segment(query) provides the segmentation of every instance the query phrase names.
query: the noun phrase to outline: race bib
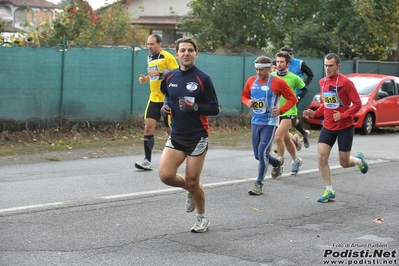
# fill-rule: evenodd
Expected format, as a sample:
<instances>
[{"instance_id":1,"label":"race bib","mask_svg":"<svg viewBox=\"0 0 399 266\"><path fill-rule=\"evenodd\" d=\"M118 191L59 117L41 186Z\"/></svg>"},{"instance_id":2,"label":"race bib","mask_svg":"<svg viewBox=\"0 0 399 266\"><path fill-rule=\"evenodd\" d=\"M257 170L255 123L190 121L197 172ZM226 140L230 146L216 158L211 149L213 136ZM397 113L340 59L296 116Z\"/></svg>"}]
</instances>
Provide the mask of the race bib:
<instances>
[{"instance_id":1,"label":"race bib","mask_svg":"<svg viewBox=\"0 0 399 266\"><path fill-rule=\"evenodd\" d=\"M327 92L323 92L322 99L323 97L324 106L329 109L337 109L339 106L340 108L340 103L339 98L336 92L334 91L329 91Z\"/></svg>"},{"instance_id":2,"label":"race bib","mask_svg":"<svg viewBox=\"0 0 399 266\"><path fill-rule=\"evenodd\" d=\"M157 70L158 72L158 67L156 66L152 66L154 67L149 67L147 68L149 73L150 70ZM154 76L150 77L150 80L158 80L159 78L159 76Z\"/></svg>"},{"instance_id":3,"label":"race bib","mask_svg":"<svg viewBox=\"0 0 399 266\"><path fill-rule=\"evenodd\" d=\"M259 114L266 113L268 111L267 108L265 101L265 99L254 99L253 108L253 112Z\"/></svg>"}]
</instances>

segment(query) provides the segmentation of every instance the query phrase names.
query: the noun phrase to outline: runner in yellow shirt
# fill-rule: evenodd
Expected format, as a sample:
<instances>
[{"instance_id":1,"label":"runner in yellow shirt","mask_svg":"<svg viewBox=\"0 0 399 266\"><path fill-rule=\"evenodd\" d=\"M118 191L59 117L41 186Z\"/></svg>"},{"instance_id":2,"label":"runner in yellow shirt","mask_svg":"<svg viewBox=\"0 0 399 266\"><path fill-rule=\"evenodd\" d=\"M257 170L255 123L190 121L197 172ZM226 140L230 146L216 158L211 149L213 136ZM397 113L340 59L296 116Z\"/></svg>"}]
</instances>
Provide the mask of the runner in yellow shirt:
<instances>
[{"instance_id":1,"label":"runner in yellow shirt","mask_svg":"<svg viewBox=\"0 0 399 266\"><path fill-rule=\"evenodd\" d=\"M152 166L151 162L152 150L154 146L154 134L157 123L161 116L160 111L164 102L164 95L160 89L161 82L166 73L174 69L178 68L178 64L174 56L162 49L161 36L152 33L147 40L147 47L149 51L148 62L148 74L146 75L140 74L139 80L140 84L144 84L149 81L150 87L150 94L148 103L144 113L145 124L144 135L144 148L145 156L143 160L135 163L135 167L138 169L147 170L151 170ZM168 134L170 130L168 120L166 117L164 120L165 129Z\"/></svg>"}]
</instances>

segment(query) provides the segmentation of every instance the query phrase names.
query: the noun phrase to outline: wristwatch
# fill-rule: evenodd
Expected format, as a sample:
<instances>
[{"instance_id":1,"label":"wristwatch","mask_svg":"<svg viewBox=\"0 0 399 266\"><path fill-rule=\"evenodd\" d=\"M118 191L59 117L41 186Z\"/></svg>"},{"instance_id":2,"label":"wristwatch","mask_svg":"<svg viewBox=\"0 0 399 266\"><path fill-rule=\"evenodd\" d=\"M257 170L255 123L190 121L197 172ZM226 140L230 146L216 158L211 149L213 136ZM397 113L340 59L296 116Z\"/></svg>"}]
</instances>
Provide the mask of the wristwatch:
<instances>
[{"instance_id":1,"label":"wristwatch","mask_svg":"<svg viewBox=\"0 0 399 266\"><path fill-rule=\"evenodd\" d=\"M198 106L196 102L193 107L194 112L195 111L198 111Z\"/></svg>"}]
</instances>

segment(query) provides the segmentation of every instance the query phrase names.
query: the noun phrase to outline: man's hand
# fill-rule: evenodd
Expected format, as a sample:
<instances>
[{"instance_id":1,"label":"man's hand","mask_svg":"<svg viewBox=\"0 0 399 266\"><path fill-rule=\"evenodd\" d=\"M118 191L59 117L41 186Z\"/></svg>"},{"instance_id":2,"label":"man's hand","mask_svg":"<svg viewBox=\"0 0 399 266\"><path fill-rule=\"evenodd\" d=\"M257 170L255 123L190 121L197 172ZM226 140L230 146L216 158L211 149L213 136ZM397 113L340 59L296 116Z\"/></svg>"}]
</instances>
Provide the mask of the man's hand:
<instances>
[{"instance_id":1,"label":"man's hand","mask_svg":"<svg viewBox=\"0 0 399 266\"><path fill-rule=\"evenodd\" d=\"M281 115L282 113L281 114L281 109L277 107L273 107L272 112L273 116L275 116L276 117Z\"/></svg>"},{"instance_id":2,"label":"man's hand","mask_svg":"<svg viewBox=\"0 0 399 266\"><path fill-rule=\"evenodd\" d=\"M160 71L155 69L152 69L148 71L148 76L152 78L156 76L161 76L161 72Z\"/></svg>"},{"instance_id":3,"label":"man's hand","mask_svg":"<svg viewBox=\"0 0 399 266\"><path fill-rule=\"evenodd\" d=\"M147 82L149 78L146 76L142 74L140 74L139 79L139 83L142 84L146 83Z\"/></svg>"},{"instance_id":4,"label":"man's hand","mask_svg":"<svg viewBox=\"0 0 399 266\"><path fill-rule=\"evenodd\" d=\"M314 116L314 111L310 109L307 109L303 111L303 116L306 118L313 118Z\"/></svg>"},{"instance_id":5,"label":"man's hand","mask_svg":"<svg viewBox=\"0 0 399 266\"><path fill-rule=\"evenodd\" d=\"M160 110L161 116L165 117L165 118L172 113L171 110L170 106L166 104L164 104Z\"/></svg>"},{"instance_id":6,"label":"man's hand","mask_svg":"<svg viewBox=\"0 0 399 266\"><path fill-rule=\"evenodd\" d=\"M334 110L334 112L333 117L335 122L340 120L341 118L341 113L337 111Z\"/></svg>"},{"instance_id":7,"label":"man's hand","mask_svg":"<svg viewBox=\"0 0 399 266\"><path fill-rule=\"evenodd\" d=\"M245 105L249 108L253 106L254 100L248 100L247 105Z\"/></svg>"},{"instance_id":8,"label":"man's hand","mask_svg":"<svg viewBox=\"0 0 399 266\"><path fill-rule=\"evenodd\" d=\"M179 99L179 107L181 111L185 112L196 111L195 109L198 108L195 103L191 102L186 99Z\"/></svg>"}]
</instances>

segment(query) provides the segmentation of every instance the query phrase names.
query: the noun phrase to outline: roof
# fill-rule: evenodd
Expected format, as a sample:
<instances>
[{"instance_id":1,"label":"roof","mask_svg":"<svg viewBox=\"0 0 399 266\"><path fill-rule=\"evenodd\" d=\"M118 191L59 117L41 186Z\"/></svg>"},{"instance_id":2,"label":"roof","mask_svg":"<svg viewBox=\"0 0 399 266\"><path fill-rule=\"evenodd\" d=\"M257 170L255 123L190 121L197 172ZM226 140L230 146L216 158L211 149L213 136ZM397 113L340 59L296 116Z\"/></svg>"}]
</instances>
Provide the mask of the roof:
<instances>
[{"instance_id":1,"label":"roof","mask_svg":"<svg viewBox=\"0 0 399 266\"><path fill-rule=\"evenodd\" d=\"M56 9L61 7L53 3L49 2L45 0L0 0L0 4L10 3L14 5L14 6L23 7L30 7L47 8L51 8Z\"/></svg>"},{"instance_id":2,"label":"roof","mask_svg":"<svg viewBox=\"0 0 399 266\"><path fill-rule=\"evenodd\" d=\"M152 24L150 25L157 24L170 25L181 24L181 22L180 18L176 17L172 17L156 16L150 16L146 17L145 16L134 19L132 21L133 24Z\"/></svg>"},{"instance_id":3,"label":"roof","mask_svg":"<svg viewBox=\"0 0 399 266\"><path fill-rule=\"evenodd\" d=\"M392 77L399 78L391 75L382 74L368 73L350 73L345 75L348 77L360 77L371 78L375 78L382 79L388 77Z\"/></svg>"}]
</instances>

